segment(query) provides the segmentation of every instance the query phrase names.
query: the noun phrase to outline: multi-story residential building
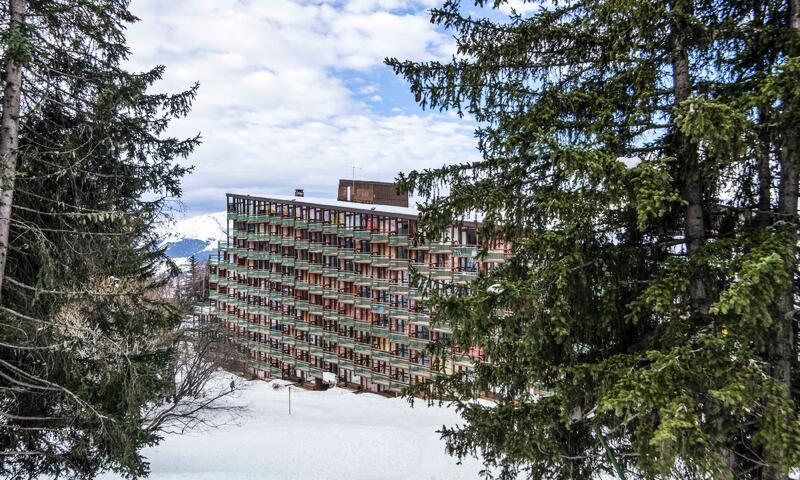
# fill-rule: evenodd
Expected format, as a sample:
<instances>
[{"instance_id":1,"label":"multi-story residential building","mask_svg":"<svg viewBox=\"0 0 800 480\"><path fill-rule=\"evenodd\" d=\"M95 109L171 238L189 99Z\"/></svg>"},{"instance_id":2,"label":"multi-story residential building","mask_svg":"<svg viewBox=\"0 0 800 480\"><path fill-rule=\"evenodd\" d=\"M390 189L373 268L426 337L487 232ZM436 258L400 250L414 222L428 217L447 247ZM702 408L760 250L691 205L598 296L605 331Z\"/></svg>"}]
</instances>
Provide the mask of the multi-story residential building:
<instances>
[{"instance_id":1,"label":"multi-story residential building","mask_svg":"<svg viewBox=\"0 0 800 480\"><path fill-rule=\"evenodd\" d=\"M417 225L417 211L406 207L282 196L260 197L228 193L228 242L220 245L218 256L210 261L210 300L213 306L209 317L225 326L240 345L247 370L260 377L295 378L318 383L331 378L377 392L397 392L432 375L432 360L426 349L429 343L447 338L451 333L446 325L431 325L429 312L421 304L421 292L410 285L410 266L433 281L462 284L475 278L481 270L491 269L505 258L502 249L491 251L482 259L475 258L480 248L474 224L454 225L440 242L416 246L411 239ZM471 360L465 355L456 355L444 366L449 369L468 368Z\"/></svg>"}]
</instances>

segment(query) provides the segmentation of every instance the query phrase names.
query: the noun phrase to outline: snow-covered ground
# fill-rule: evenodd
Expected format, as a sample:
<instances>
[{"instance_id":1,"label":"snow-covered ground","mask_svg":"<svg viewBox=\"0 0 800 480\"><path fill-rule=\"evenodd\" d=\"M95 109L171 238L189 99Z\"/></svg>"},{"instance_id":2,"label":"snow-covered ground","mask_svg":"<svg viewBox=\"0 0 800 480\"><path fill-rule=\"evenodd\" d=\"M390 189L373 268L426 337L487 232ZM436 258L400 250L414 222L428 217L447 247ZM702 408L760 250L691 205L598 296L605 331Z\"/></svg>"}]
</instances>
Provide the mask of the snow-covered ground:
<instances>
[{"instance_id":1,"label":"snow-covered ground","mask_svg":"<svg viewBox=\"0 0 800 480\"><path fill-rule=\"evenodd\" d=\"M469 459L460 465L444 452L444 444L436 430L443 425L459 424L460 418L452 409L426 406L420 401L412 408L406 400L399 398L389 399L371 394L357 394L337 388L320 393L291 387L291 417L288 413L289 390L279 382L250 381L246 383L236 403L248 404L249 410L237 424L209 431L169 436L159 445L144 452L151 463L152 480L243 480L247 479L306 480L346 479L351 480L395 479L432 480L477 478L481 467L477 460ZM105 475L102 479L113 479L115 475Z\"/></svg>"}]
</instances>

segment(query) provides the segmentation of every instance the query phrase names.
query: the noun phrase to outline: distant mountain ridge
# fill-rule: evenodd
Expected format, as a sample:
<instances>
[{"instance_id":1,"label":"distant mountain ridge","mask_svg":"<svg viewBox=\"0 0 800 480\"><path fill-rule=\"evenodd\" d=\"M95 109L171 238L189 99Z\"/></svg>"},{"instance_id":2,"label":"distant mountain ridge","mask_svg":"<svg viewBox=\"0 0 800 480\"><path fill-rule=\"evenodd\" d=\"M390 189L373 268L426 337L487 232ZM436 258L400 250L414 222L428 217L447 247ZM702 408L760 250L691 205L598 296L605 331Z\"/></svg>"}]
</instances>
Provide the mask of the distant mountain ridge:
<instances>
[{"instance_id":1,"label":"distant mountain ridge","mask_svg":"<svg viewBox=\"0 0 800 480\"><path fill-rule=\"evenodd\" d=\"M167 256L180 265L184 265L193 254L199 262L205 262L208 256L214 253L219 242L226 240L227 213L223 212L199 215L181 220L168 222L161 227L160 235L162 239L160 246L165 247Z\"/></svg>"}]
</instances>

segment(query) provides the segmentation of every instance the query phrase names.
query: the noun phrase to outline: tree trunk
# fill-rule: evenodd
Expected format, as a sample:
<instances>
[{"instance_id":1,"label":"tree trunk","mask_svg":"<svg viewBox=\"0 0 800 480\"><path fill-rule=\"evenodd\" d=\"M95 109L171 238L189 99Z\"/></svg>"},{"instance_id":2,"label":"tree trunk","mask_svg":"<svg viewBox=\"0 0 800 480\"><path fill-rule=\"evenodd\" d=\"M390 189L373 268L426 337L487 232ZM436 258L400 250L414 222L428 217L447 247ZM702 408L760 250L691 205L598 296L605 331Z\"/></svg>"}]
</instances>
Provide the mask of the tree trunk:
<instances>
[{"instance_id":1,"label":"tree trunk","mask_svg":"<svg viewBox=\"0 0 800 480\"><path fill-rule=\"evenodd\" d=\"M676 129L675 134L675 151L682 174L681 197L686 203L684 214L684 232L687 248L687 253L691 254L699 249L705 244L706 230L702 196L703 192L700 177L697 150L685 134ZM685 20L678 18L678 24L673 25L670 37L674 96L676 106L690 97L692 89L688 56L685 43ZM696 275L690 280L689 292L693 313L708 314L709 304L706 283L702 275ZM678 15L690 12L690 3L686 0L675 0L672 10Z\"/></svg>"},{"instance_id":2,"label":"tree trunk","mask_svg":"<svg viewBox=\"0 0 800 480\"><path fill-rule=\"evenodd\" d=\"M6 60L6 70L2 116L0 123L1 127L0 138L0 157L2 161L2 175L0 179L0 294L1 296L10 241L10 224L13 199L14 185L17 167L19 132L19 121L22 90L22 66L18 58L10 54ZM22 31L24 19L27 8L27 0L10 0L10 17L9 32Z\"/></svg>"},{"instance_id":3,"label":"tree trunk","mask_svg":"<svg viewBox=\"0 0 800 480\"><path fill-rule=\"evenodd\" d=\"M776 305L776 315L772 329L773 344L769 351L770 362L775 380L786 387L787 396L792 400L792 373L795 339L794 325L795 311L795 296L794 279L796 262L793 259L790 279ZM791 230L791 234L786 247L791 258L796 258L798 237L798 175L800 171L800 128L793 126L786 130L781 147L778 208L779 220L789 223ZM800 0L790 0L789 27L800 33ZM768 478L778 480L789 479L788 472L769 469ZM772 452L778 461L782 460L783 452ZM788 52L793 56L800 54L800 52Z\"/></svg>"}]
</instances>

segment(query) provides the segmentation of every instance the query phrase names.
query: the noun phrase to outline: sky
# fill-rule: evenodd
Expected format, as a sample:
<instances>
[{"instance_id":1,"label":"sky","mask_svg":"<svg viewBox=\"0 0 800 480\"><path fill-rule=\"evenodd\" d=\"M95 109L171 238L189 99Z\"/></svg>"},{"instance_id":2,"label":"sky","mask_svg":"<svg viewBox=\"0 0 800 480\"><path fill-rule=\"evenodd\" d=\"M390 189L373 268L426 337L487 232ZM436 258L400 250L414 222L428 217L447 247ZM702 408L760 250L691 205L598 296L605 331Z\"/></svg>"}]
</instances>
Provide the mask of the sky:
<instances>
[{"instance_id":1,"label":"sky","mask_svg":"<svg viewBox=\"0 0 800 480\"><path fill-rule=\"evenodd\" d=\"M131 10L142 20L129 27L127 35L132 54L129 67L140 71L161 63L167 67L164 80L155 86L159 91L176 92L198 82L201 88L189 118L176 121L170 133L181 137L201 133L203 143L185 163L195 166L194 172L184 179L183 217L224 210L226 192L261 194L291 194L295 188L303 188L309 196L334 197L339 178L351 178L355 164L357 178L392 181L399 172L479 159L474 136L475 123L450 112L424 111L416 105L406 83L382 63L386 57L415 60L448 60L455 51L453 36L431 25L428 12L439 0L132 0Z\"/></svg>"}]
</instances>

